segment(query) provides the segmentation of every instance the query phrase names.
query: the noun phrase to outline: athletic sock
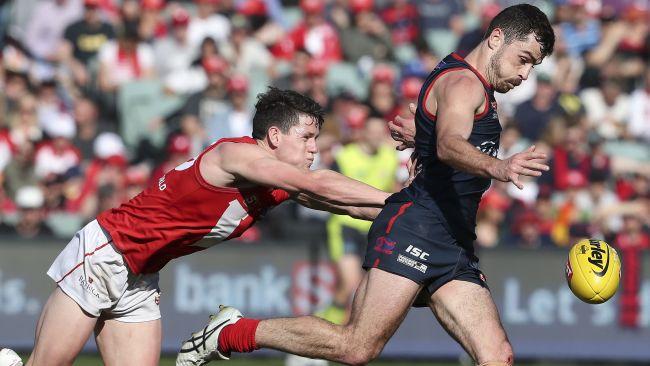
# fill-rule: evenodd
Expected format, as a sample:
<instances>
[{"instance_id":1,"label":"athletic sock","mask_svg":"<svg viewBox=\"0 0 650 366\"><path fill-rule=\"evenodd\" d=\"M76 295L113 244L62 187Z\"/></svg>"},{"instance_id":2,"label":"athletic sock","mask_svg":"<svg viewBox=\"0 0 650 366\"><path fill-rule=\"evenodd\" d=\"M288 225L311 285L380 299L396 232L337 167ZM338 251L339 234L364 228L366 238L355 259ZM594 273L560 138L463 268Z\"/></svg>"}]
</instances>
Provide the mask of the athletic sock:
<instances>
[{"instance_id":1,"label":"athletic sock","mask_svg":"<svg viewBox=\"0 0 650 366\"><path fill-rule=\"evenodd\" d=\"M218 348L220 352L225 353L235 352L246 353L259 349L255 341L255 336L256 330L260 321L256 319L242 318L235 323L224 327L219 335L218 342Z\"/></svg>"}]
</instances>

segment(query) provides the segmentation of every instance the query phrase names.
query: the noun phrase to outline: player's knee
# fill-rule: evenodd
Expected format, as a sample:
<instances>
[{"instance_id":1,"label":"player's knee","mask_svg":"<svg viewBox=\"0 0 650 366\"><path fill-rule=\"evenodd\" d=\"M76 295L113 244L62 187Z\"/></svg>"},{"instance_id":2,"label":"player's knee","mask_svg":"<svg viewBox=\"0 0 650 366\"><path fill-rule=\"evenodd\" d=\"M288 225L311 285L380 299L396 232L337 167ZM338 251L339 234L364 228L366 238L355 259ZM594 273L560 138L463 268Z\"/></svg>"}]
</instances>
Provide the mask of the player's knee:
<instances>
[{"instance_id":1,"label":"player's knee","mask_svg":"<svg viewBox=\"0 0 650 366\"><path fill-rule=\"evenodd\" d=\"M512 348L510 344L506 339L492 350L486 354L482 355L480 362L477 366L512 366L514 363L514 356Z\"/></svg>"},{"instance_id":2,"label":"player's knee","mask_svg":"<svg viewBox=\"0 0 650 366\"><path fill-rule=\"evenodd\" d=\"M372 361L377 358L382 348L369 347L371 348L360 347L349 351L344 358L343 363L354 366L361 366L366 365Z\"/></svg>"},{"instance_id":3,"label":"player's knee","mask_svg":"<svg viewBox=\"0 0 650 366\"><path fill-rule=\"evenodd\" d=\"M351 339L346 348L343 359L343 363L350 365L357 366L366 365L378 357L383 347L383 342L375 340Z\"/></svg>"}]
</instances>

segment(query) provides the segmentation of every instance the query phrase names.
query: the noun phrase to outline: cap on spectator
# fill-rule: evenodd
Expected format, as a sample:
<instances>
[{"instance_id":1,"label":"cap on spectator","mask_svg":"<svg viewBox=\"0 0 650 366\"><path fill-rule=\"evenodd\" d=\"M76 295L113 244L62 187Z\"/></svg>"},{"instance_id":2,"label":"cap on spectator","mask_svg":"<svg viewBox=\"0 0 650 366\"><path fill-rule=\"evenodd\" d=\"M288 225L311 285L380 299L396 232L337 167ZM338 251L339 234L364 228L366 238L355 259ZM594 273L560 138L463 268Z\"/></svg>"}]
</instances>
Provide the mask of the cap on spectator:
<instances>
[{"instance_id":1,"label":"cap on spectator","mask_svg":"<svg viewBox=\"0 0 650 366\"><path fill-rule=\"evenodd\" d=\"M44 195L42 191L39 187L35 186L23 186L17 190L15 200L16 205L20 208L26 209L30 209L39 208L43 206L44 202Z\"/></svg>"},{"instance_id":2,"label":"cap on spectator","mask_svg":"<svg viewBox=\"0 0 650 366\"><path fill-rule=\"evenodd\" d=\"M101 0L84 0L84 6L87 7L99 7L101 4Z\"/></svg>"},{"instance_id":3,"label":"cap on spectator","mask_svg":"<svg viewBox=\"0 0 650 366\"><path fill-rule=\"evenodd\" d=\"M123 142L120 136L114 133L110 132L104 132L99 135L95 140L93 145L93 149L95 157L101 159L108 159L114 156L120 156L124 157L125 153L125 147Z\"/></svg>"},{"instance_id":4,"label":"cap on spectator","mask_svg":"<svg viewBox=\"0 0 650 366\"><path fill-rule=\"evenodd\" d=\"M353 13L358 13L372 10L374 6L374 1L372 0L350 0L349 3L350 8Z\"/></svg>"},{"instance_id":5,"label":"cap on spectator","mask_svg":"<svg viewBox=\"0 0 650 366\"><path fill-rule=\"evenodd\" d=\"M159 10L164 8L165 6L165 0L141 0L140 3L141 8L145 10Z\"/></svg>"},{"instance_id":6,"label":"cap on spectator","mask_svg":"<svg viewBox=\"0 0 650 366\"><path fill-rule=\"evenodd\" d=\"M313 14L320 13L324 10L325 4L324 0L301 0L300 3L300 7L303 11L304 12L308 14Z\"/></svg>"},{"instance_id":7,"label":"cap on spectator","mask_svg":"<svg viewBox=\"0 0 650 366\"><path fill-rule=\"evenodd\" d=\"M267 11L265 2L262 0L246 0L240 5L238 9L240 13L247 16L260 15L266 15Z\"/></svg>"},{"instance_id":8,"label":"cap on spectator","mask_svg":"<svg viewBox=\"0 0 650 366\"><path fill-rule=\"evenodd\" d=\"M488 208L495 209L499 211L505 211L509 208L511 203L509 199L504 195L500 194L490 191L484 195L480 205L483 208Z\"/></svg>"},{"instance_id":9,"label":"cap on spectator","mask_svg":"<svg viewBox=\"0 0 650 366\"><path fill-rule=\"evenodd\" d=\"M143 169L137 166L132 166L134 167L130 167L126 170L125 179L125 183L127 186L132 185L142 185L146 184L148 179L149 173L147 169Z\"/></svg>"},{"instance_id":10,"label":"cap on spectator","mask_svg":"<svg viewBox=\"0 0 650 366\"><path fill-rule=\"evenodd\" d=\"M368 115L367 109L360 106L355 107L350 109L346 116L345 122L347 126L351 129L359 129L364 127L366 119Z\"/></svg>"},{"instance_id":11,"label":"cap on spectator","mask_svg":"<svg viewBox=\"0 0 650 366\"><path fill-rule=\"evenodd\" d=\"M208 73L222 73L227 70L228 66L227 62L221 57L214 55L203 58L202 63L204 70Z\"/></svg>"},{"instance_id":12,"label":"cap on spectator","mask_svg":"<svg viewBox=\"0 0 650 366\"><path fill-rule=\"evenodd\" d=\"M190 140L188 136L184 134L177 134L171 138L167 147L168 154L188 154L190 151L191 144Z\"/></svg>"},{"instance_id":13,"label":"cap on spectator","mask_svg":"<svg viewBox=\"0 0 650 366\"><path fill-rule=\"evenodd\" d=\"M175 27L185 27L189 24L190 16L188 12L183 8L178 7L174 10L172 14L172 26Z\"/></svg>"},{"instance_id":14,"label":"cap on spectator","mask_svg":"<svg viewBox=\"0 0 650 366\"><path fill-rule=\"evenodd\" d=\"M384 64L380 64L375 67L372 72L372 82L380 82L393 83L395 79L395 71L389 66Z\"/></svg>"},{"instance_id":15,"label":"cap on spectator","mask_svg":"<svg viewBox=\"0 0 650 366\"><path fill-rule=\"evenodd\" d=\"M49 137L54 138L59 138L72 139L76 132L76 126L74 121L72 117L67 114L66 113L55 113L49 113L47 118L43 124L43 130Z\"/></svg>"},{"instance_id":16,"label":"cap on spectator","mask_svg":"<svg viewBox=\"0 0 650 366\"><path fill-rule=\"evenodd\" d=\"M501 11L501 7L496 3L486 3L481 9L481 17L488 19L491 19L495 17Z\"/></svg>"},{"instance_id":17,"label":"cap on spectator","mask_svg":"<svg viewBox=\"0 0 650 366\"><path fill-rule=\"evenodd\" d=\"M522 212L518 214L513 224L513 231L516 233L521 234L524 225L532 225L537 226L541 223L541 219L537 212L531 209L527 209Z\"/></svg>"},{"instance_id":18,"label":"cap on spectator","mask_svg":"<svg viewBox=\"0 0 650 366\"><path fill-rule=\"evenodd\" d=\"M320 59L310 59L307 65L307 75L310 76L323 76L327 72L328 66L328 62L324 60Z\"/></svg>"},{"instance_id":19,"label":"cap on spectator","mask_svg":"<svg viewBox=\"0 0 650 366\"><path fill-rule=\"evenodd\" d=\"M248 79L243 75L233 75L229 80L227 86L228 91L231 92L247 92L248 90L249 82L248 84Z\"/></svg>"},{"instance_id":20,"label":"cap on spectator","mask_svg":"<svg viewBox=\"0 0 650 366\"><path fill-rule=\"evenodd\" d=\"M423 82L421 79L413 77L409 77L402 80L400 87L401 97L408 99L414 99L418 98Z\"/></svg>"}]
</instances>

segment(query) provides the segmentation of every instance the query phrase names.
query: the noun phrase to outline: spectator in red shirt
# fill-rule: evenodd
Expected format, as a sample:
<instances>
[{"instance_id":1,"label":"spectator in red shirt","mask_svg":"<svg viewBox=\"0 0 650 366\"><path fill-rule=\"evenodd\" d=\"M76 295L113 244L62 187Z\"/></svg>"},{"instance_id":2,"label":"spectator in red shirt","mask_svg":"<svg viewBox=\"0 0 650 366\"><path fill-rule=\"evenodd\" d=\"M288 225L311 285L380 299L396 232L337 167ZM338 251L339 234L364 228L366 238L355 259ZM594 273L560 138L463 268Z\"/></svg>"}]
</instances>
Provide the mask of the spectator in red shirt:
<instances>
[{"instance_id":1,"label":"spectator in red shirt","mask_svg":"<svg viewBox=\"0 0 650 366\"><path fill-rule=\"evenodd\" d=\"M563 144L556 146L553 151L553 157L549 164L550 168L550 173L553 178L553 186L555 190L563 191L571 187L579 188L587 185L591 167L590 157L585 142L584 132L578 127L571 127L567 129Z\"/></svg>"},{"instance_id":2,"label":"spectator in red shirt","mask_svg":"<svg viewBox=\"0 0 650 366\"><path fill-rule=\"evenodd\" d=\"M277 57L287 59L291 59L295 50L304 49L313 57L330 61L337 61L342 59L342 54L338 35L335 28L327 21L324 15L325 4L325 0L300 0L300 7L304 14L304 21L300 23L284 38L272 48L272 53Z\"/></svg>"},{"instance_id":3,"label":"spectator in red shirt","mask_svg":"<svg viewBox=\"0 0 650 366\"><path fill-rule=\"evenodd\" d=\"M394 86L396 78L396 72L392 67L385 64L379 64L372 70L372 77L369 88L368 103L371 111L371 115L386 119L391 121L399 112L397 104L397 99Z\"/></svg>"},{"instance_id":4,"label":"spectator in red shirt","mask_svg":"<svg viewBox=\"0 0 650 366\"><path fill-rule=\"evenodd\" d=\"M391 32L393 44L400 45L414 42L419 37L418 14L417 8L408 0L393 0L381 13L381 17Z\"/></svg>"}]
</instances>

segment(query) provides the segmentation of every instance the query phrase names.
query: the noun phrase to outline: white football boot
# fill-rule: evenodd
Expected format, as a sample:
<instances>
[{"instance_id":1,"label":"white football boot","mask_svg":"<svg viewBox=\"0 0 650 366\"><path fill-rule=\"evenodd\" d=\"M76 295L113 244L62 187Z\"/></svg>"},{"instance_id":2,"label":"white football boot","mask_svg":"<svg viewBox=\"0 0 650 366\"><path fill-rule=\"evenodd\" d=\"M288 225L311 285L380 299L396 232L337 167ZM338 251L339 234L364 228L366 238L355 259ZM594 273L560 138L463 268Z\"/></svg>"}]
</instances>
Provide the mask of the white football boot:
<instances>
[{"instance_id":1,"label":"white football boot","mask_svg":"<svg viewBox=\"0 0 650 366\"><path fill-rule=\"evenodd\" d=\"M21 359L16 353L16 352L12 350L7 348L2 348L4 349L0 349L0 366L23 366L23 363Z\"/></svg>"},{"instance_id":2,"label":"white football boot","mask_svg":"<svg viewBox=\"0 0 650 366\"><path fill-rule=\"evenodd\" d=\"M176 366L199 366L204 365L213 360L228 360L231 354L222 354L218 349L218 338L221 331L225 326L235 323L243 317L240 311L232 307L220 305L219 312L215 315L211 315L207 326L201 330L193 333L191 337L183 343L176 359Z\"/></svg>"}]
</instances>

